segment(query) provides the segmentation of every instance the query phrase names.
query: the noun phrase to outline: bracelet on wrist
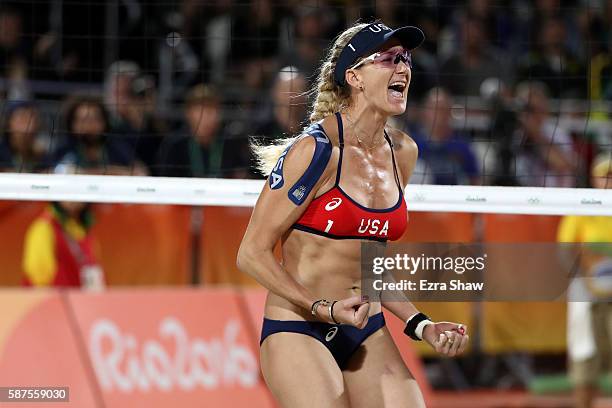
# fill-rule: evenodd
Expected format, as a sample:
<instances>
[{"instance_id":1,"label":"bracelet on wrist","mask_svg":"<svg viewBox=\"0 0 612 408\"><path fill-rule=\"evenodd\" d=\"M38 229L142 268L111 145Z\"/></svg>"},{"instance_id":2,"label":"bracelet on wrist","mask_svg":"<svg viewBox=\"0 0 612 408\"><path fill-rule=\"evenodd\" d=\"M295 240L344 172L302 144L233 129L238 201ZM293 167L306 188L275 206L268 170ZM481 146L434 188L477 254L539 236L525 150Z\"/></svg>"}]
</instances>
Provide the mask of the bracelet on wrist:
<instances>
[{"instance_id":1,"label":"bracelet on wrist","mask_svg":"<svg viewBox=\"0 0 612 408\"><path fill-rule=\"evenodd\" d=\"M320 299L313 302L313 303L311 307L311 314L316 317L317 317L317 311L318 307L322 305L322 306L327 307L331 304L330 303L328 300L324 299Z\"/></svg>"}]
</instances>

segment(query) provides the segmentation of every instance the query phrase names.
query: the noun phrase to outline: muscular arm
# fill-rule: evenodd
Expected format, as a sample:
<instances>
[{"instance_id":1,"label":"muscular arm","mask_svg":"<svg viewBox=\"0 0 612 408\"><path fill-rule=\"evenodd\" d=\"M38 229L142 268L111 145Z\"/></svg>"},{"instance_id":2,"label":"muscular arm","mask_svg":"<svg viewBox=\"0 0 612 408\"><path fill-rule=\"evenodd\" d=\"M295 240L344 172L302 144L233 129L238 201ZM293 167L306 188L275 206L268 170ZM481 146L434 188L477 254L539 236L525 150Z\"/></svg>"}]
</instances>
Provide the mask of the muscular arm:
<instances>
[{"instance_id":1,"label":"muscular arm","mask_svg":"<svg viewBox=\"0 0 612 408\"><path fill-rule=\"evenodd\" d=\"M297 306L309 310L312 304L316 300L309 291L284 270L282 266L274 257L273 248L285 232L289 230L292 224L296 222L315 196L318 189L330 175L329 166L308 196L305 202L298 206L288 199L288 191L302 175L309 165L315 150L315 142L313 138L307 137L296 143L285 156L283 163L283 184L281 188L271 189L267 182L260 195L238 252L237 261L238 268L253 277L261 284L273 293L285 298Z\"/></svg>"}]
</instances>

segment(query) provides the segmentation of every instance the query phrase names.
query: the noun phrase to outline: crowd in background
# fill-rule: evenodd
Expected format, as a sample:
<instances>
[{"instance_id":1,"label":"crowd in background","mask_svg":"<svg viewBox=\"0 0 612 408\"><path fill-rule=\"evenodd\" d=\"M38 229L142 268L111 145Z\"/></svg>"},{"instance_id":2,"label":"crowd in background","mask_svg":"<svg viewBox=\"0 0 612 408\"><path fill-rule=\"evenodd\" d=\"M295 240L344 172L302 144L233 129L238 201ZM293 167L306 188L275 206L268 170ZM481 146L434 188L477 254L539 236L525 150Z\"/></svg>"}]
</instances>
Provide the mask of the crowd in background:
<instances>
[{"instance_id":1,"label":"crowd in background","mask_svg":"<svg viewBox=\"0 0 612 408\"><path fill-rule=\"evenodd\" d=\"M424 0L332 1L295 1L177 0L173 2L122 0L111 7L104 2L33 1L1 2L0 13L0 85L3 92L0 149L0 168L4 171L204 177L257 178L249 148L249 138L255 136L264 142L301 131L307 119L308 95L320 61L335 35L352 22L380 19L389 26L418 25L426 34L426 42L414 52L408 111L391 122L411 135L419 145L420 157L412 183L523 185L562 187L589 187L589 171L595 156L612 150L612 1L504 0L428 1Z\"/></svg>"},{"instance_id":2,"label":"crowd in background","mask_svg":"<svg viewBox=\"0 0 612 408\"><path fill-rule=\"evenodd\" d=\"M590 176L604 180L609 189L612 154L612 0L462 0L286 0L180 0L160 2L153 0L83 1L23 0L0 3L0 171L197 177L259 178L248 146L251 136L264 143L300 132L306 123L316 69L335 36L353 22L379 19L390 26L417 25L426 33L426 42L412 54L413 66L406 113L389 121L410 135L419 146L419 157L411 183L575 187L600 187ZM92 209L85 203L51 203L30 225L24 239L22 269L26 286L72 286L98 290L107 285L92 227ZM509 376L496 379L498 370L488 358L481 376L471 376L475 363L458 367L446 361L428 373L436 385L452 382L458 388L495 382L507 387ZM531 364L504 357L505 362L521 381L531 376ZM590 227L596 239L609 236L608 224L596 219Z\"/></svg>"}]
</instances>

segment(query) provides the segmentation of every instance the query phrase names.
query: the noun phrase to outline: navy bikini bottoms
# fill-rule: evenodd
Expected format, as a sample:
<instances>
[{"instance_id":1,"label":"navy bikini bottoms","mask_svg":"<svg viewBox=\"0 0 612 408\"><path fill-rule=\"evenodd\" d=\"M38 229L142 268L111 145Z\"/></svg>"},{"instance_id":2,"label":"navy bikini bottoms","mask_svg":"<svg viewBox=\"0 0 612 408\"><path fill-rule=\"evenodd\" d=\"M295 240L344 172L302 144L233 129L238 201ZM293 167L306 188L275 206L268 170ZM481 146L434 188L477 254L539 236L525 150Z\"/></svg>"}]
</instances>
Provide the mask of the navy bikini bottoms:
<instances>
[{"instance_id":1,"label":"navy bikini bottoms","mask_svg":"<svg viewBox=\"0 0 612 408\"><path fill-rule=\"evenodd\" d=\"M372 334L381 328L385 326L385 320L382 312L369 317L366 327L362 329L347 325L337 325L328 323L311 321L291 321L264 319L261 336L260 346L266 338L272 334L282 332L289 332L305 334L319 340L331 353L340 368L343 369L352 355L363 342Z\"/></svg>"}]
</instances>

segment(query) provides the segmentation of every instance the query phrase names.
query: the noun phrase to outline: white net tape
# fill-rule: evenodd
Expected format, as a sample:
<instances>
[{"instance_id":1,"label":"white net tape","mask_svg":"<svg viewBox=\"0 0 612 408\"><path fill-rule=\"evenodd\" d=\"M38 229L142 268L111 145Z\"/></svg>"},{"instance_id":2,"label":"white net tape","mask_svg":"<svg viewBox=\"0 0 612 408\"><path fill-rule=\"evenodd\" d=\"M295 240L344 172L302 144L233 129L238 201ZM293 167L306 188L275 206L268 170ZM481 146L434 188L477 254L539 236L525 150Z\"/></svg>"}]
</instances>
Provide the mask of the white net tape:
<instances>
[{"instance_id":1,"label":"white net tape","mask_svg":"<svg viewBox=\"0 0 612 408\"><path fill-rule=\"evenodd\" d=\"M67 201L199 205L236 206L250 207L254 205L263 186L264 180L209 179L118 176L14 174L0 174L0 199L34 201ZM567 214L612 216L612 190L568 188L455 186L425 185L408 185L405 195L410 211L423 211L528 214L563 215Z\"/></svg>"}]
</instances>

